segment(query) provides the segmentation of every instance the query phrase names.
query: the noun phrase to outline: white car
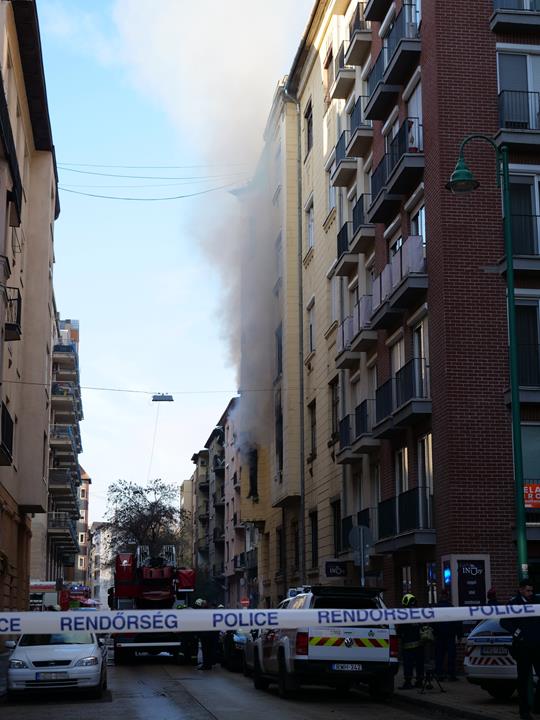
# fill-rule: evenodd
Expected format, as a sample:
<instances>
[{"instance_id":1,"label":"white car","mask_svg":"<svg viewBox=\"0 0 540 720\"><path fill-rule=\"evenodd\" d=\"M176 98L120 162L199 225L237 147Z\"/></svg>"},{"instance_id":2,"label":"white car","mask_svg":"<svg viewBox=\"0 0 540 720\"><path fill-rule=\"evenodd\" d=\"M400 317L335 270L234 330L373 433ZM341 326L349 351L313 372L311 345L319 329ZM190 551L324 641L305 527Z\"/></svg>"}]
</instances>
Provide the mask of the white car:
<instances>
[{"instance_id":1,"label":"white car","mask_svg":"<svg viewBox=\"0 0 540 720\"><path fill-rule=\"evenodd\" d=\"M510 654L512 642L511 634L501 626L497 620L487 620L480 623L472 630L467 639L464 663L465 676L470 683L478 685L496 699L502 700L510 698L516 689L517 685L517 670L515 661Z\"/></svg>"},{"instance_id":2,"label":"white car","mask_svg":"<svg viewBox=\"0 0 540 720\"><path fill-rule=\"evenodd\" d=\"M61 689L72 690L78 689L90 692L93 697L100 698L107 685L107 673L106 646L104 640L99 640L94 633L80 632L66 632L53 634L23 634L17 642L7 641L5 645L13 650L9 659L7 685L8 695L37 690L57 690Z\"/></svg>"}]
</instances>

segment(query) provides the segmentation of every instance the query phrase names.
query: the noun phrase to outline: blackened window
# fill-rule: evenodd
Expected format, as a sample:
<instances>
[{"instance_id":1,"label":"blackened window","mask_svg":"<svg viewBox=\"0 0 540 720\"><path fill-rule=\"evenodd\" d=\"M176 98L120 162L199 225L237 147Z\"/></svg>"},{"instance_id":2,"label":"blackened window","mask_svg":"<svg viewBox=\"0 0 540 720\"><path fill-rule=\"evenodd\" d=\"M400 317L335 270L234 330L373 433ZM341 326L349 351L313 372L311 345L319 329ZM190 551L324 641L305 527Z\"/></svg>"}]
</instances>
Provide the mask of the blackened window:
<instances>
[{"instance_id":1,"label":"blackened window","mask_svg":"<svg viewBox=\"0 0 540 720\"><path fill-rule=\"evenodd\" d=\"M318 515L316 511L309 514L310 521L310 529L311 551L311 567L315 569L318 565Z\"/></svg>"},{"instance_id":2,"label":"blackened window","mask_svg":"<svg viewBox=\"0 0 540 720\"><path fill-rule=\"evenodd\" d=\"M342 543L341 520L341 501L337 500L331 504L333 524L333 529L334 551L337 556L342 550Z\"/></svg>"},{"instance_id":3,"label":"blackened window","mask_svg":"<svg viewBox=\"0 0 540 720\"><path fill-rule=\"evenodd\" d=\"M311 100L307 106L304 114L305 124L305 134L306 152L306 156L308 155L313 145L313 112Z\"/></svg>"},{"instance_id":4,"label":"blackened window","mask_svg":"<svg viewBox=\"0 0 540 720\"><path fill-rule=\"evenodd\" d=\"M258 452L255 448L249 452L248 460L249 466L249 490L248 497L253 498L258 497Z\"/></svg>"},{"instance_id":5,"label":"blackened window","mask_svg":"<svg viewBox=\"0 0 540 720\"><path fill-rule=\"evenodd\" d=\"M283 528L276 528L276 556L277 566L278 572L283 572L285 565L285 550L283 534Z\"/></svg>"}]
</instances>

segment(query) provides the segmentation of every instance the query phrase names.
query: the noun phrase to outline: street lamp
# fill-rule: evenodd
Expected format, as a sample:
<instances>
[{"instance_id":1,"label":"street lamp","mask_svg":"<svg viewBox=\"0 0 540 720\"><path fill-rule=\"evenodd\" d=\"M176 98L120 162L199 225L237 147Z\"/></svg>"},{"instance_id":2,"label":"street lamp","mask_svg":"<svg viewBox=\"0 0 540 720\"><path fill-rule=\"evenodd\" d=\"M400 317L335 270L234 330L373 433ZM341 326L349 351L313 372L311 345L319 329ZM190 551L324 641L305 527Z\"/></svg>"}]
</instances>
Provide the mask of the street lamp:
<instances>
[{"instance_id":1,"label":"street lamp","mask_svg":"<svg viewBox=\"0 0 540 720\"><path fill-rule=\"evenodd\" d=\"M528 572L526 525L524 498L522 448L517 345L512 231L510 205L510 191L508 149L504 144L500 149L491 137L481 134L470 134L463 139L460 146L458 161L446 188L456 194L469 192L479 188L479 183L465 162L464 153L465 146L472 140L482 140L492 146L496 153L497 169L497 187L502 187L502 205L504 224L504 240L506 260L508 329L509 343L509 359L513 455L515 490L516 531L519 579L526 577Z\"/></svg>"}]
</instances>

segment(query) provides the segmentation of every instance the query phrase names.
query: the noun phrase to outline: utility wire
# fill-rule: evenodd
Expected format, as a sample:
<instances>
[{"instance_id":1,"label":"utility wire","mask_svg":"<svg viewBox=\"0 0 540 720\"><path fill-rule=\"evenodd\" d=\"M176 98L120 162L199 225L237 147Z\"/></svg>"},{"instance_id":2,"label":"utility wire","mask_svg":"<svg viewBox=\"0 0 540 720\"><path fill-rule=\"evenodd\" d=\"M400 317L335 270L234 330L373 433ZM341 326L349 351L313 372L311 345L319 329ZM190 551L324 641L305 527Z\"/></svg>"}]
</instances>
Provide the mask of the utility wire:
<instances>
[{"instance_id":1,"label":"utility wire","mask_svg":"<svg viewBox=\"0 0 540 720\"><path fill-rule=\"evenodd\" d=\"M69 193L83 196L111 200L149 202L175 200L183 199L206 194L235 187L236 183L228 183L228 184L192 193L173 196L157 197L137 197L115 196L105 195L94 193L90 193L69 189L63 186L59 186L59 190Z\"/></svg>"},{"instance_id":2,"label":"utility wire","mask_svg":"<svg viewBox=\"0 0 540 720\"><path fill-rule=\"evenodd\" d=\"M191 169L211 167L239 167L244 166L248 163L215 163L196 165L122 165L106 164L84 163L73 163L59 162L57 167L86 167L106 168L119 169Z\"/></svg>"},{"instance_id":3,"label":"utility wire","mask_svg":"<svg viewBox=\"0 0 540 720\"><path fill-rule=\"evenodd\" d=\"M180 182L170 183L138 184L125 185L93 184L63 184L62 187L67 188L74 188L119 189L130 189L170 187L176 187L208 182L209 181L205 178L198 180L188 180Z\"/></svg>"},{"instance_id":4,"label":"utility wire","mask_svg":"<svg viewBox=\"0 0 540 720\"><path fill-rule=\"evenodd\" d=\"M159 180L188 180L217 179L240 175L245 175L245 171L243 172L239 171L235 172L223 173L218 175L173 177L169 176L128 175L124 174L108 173L89 171L71 168L60 168L59 169L65 172L70 172L80 174L97 176L123 178L126 179L143 179L150 180L154 179Z\"/></svg>"}]
</instances>

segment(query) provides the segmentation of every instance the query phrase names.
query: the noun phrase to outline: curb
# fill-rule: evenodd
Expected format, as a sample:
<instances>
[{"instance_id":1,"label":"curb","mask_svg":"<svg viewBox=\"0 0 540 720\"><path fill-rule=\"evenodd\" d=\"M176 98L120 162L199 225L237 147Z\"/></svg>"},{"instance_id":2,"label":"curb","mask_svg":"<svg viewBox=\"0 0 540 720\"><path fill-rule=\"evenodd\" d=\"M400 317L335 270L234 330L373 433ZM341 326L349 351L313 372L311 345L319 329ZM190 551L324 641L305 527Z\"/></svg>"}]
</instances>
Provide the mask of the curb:
<instances>
[{"instance_id":1,"label":"curb","mask_svg":"<svg viewBox=\"0 0 540 720\"><path fill-rule=\"evenodd\" d=\"M468 720L499 720L499 719L486 714L465 709L451 706L432 700L427 699L418 693L414 696L407 696L394 693L391 702L393 703L405 705L408 707L412 706L421 707L437 712L448 717L461 718Z\"/></svg>"}]
</instances>

